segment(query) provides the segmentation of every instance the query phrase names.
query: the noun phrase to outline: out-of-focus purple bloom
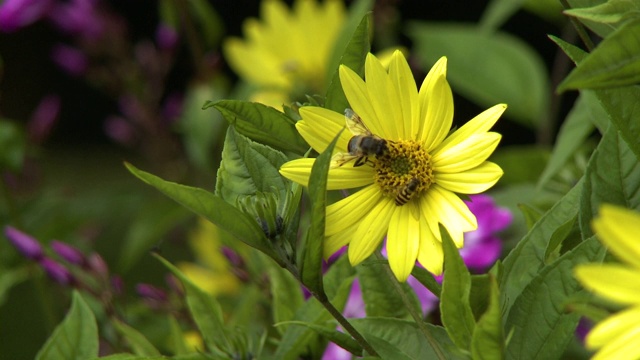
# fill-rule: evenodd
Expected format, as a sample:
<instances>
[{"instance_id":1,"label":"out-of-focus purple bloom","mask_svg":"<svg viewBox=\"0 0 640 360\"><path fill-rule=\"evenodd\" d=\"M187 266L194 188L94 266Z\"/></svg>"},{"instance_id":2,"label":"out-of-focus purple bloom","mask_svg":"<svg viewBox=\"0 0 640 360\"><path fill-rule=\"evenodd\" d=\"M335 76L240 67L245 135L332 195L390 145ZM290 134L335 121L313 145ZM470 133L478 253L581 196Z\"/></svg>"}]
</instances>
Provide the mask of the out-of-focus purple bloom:
<instances>
[{"instance_id":1,"label":"out-of-focus purple bloom","mask_svg":"<svg viewBox=\"0 0 640 360\"><path fill-rule=\"evenodd\" d=\"M461 256L468 267L475 270L483 270L490 266L499 258L502 248L502 241L494 234L509 226L512 220L512 215L508 209L497 207L492 198L486 195L471 195L470 201L466 202L472 213L476 216L478 224L478 229L464 234L464 246L460 251Z\"/></svg>"},{"instance_id":2,"label":"out-of-focus purple bloom","mask_svg":"<svg viewBox=\"0 0 640 360\"><path fill-rule=\"evenodd\" d=\"M10 242L14 245L19 252L23 254L26 258L34 260L40 260L43 256L43 252L41 244L34 238L27 234L10 226L6 226L4 231L5 235Z\"/></svg>"},{"instance_id":3,"label":"out-of-focus purple bloom","mask_svg":"<svg viewBox=\"0 0 640 360\"><path fill-rule=\"evenodd\" d=\"M108 266L104 260L99 254L94 252L90 254L87 260L87 265L89 269L99 275L104 279L108 279L109 275L109 270Z\"/></svg>"},{"instance_id":4,"label":"out-of-focus purple bloom","mask_svg":"<svg viewBox=\"0 0 640 360\"><path fill-rule=\"evenodd\" d=\"M342 312L346 318L361 318L366 316L365 309L365 305L362 297L362 293L357 277L352 284L351 290L343 311ZM329 343L322 357L323 360L348 360L352 358L352 354L334 343Z\"/></svg>"},{"instance_id":5,"label":"out-of-focus purple bloom","mask_svg":"<svg viewBox=\"0 0 640 360\"><path fill-rule=\"evenodd\" d=\"M74 247L68 244L55 240L50 243L51 249L62 258L69 263L77 265L82 265L86 263L86 259L84 255L81 251Z\"/></svg>"},{"instance_id":6,"label":"out-of-focus purple bloom","mask_svg":"<svg viewBox=\"0 0 640 360\"><path fill-rule=\"evenodd\" d=\"M28 124L28 133L32 142L36 143L40 143L46 139L50 133L60 113L61 103L60 97L56 95L48 95L43 98L32 114Z\"/></svg>"},{"instance_id":7,"label":"out-of-focus purple bloom","mask_svg":"<svg viewBox=\"0 0 640 360\"><path fill-rule=\"evenodd\" d=\"M57 44L52 48L51 55L52 60L62 69L72 76L80 76L84 74L88 67L88 60L85 54L77 48L63 44Z\"/></svg>"},{"instance_id":8,"label":"out-of-focus purple bloom","mask_svg":"<svg viewBox=\"0 0 640 360\"><path fill-rule=\"evenodd\" d=\"M180 116L182 114L184 98L182 94L178 93L170 93L164 101L162 105L162 116L166 120L168 124L174 123Z\"/></svg>"},{"instance_id":9,"label":"out-of-focus purple bloom","mask_svg":"<svg viewBox=\"0 0 640 360\"><path fill-rule=\"evenodd\" d=\"M105 121L104 128L107 135L114 140L124 145L129 146L133 145L135 141L136 136L134 127L125 119L119 116L109 116Z\"/></svg>"},{"instance_id":10,"label":"out-of-focus purple bloom","mask_svg":"<svg viewBox=\"0 0 640 360\"><path fill-rule=\"evenodd\" d=\"M161 23L156 29L155 37L157 45L160 50L171 51L176 47L179 38L176 29L166 24Z\"/></svg>"},{"instance_id":11,"label":"out-of-focus purple bloom","mask_svg":"<svg viewBox=\"0 0 640 360\"><path fill-rule=\"evenodd\" d=\"M146 299L154 301L163 302L168 299L167 293L163 290L159 288L149 284L140 283L136 285L136 291L139 296Z\"/></svg>"},{"instance_id":12,"label":"out-of-focus purple bloom","mask_svg":"<svg viewBox=\"0 0 640 360\"><path fill-rule=\"evenodd\" d=\"M0 32L12 32L29 25L41 19L49 12L53 5L54 0L6 0L0 3Z\"/></svg>"},{"instance_id":13,"label":"out-of-focus purple bloom","mask_svg":"<svg viewBox=\"0 0 640 360\"><path fill-rule=\"evenodd\" d=\"M124 292L124 283L123 278L117 275L115 275L111 277L110 281L112 290L115 295L122 295Z\"/></svg>"},{"instance_id":14,"label":"out-of-focus purple bloom","mask_svg":"<svg viewBox=\"0 0 640 360\"><path fill-rule=\"evenodd\" d=\"M59 30L71 35L79 35L89 39L95 39L102 35L104 28L103 20L96 8L99 1L93 0L68 0L70 1L58 2L49 14L49 19Z\"/></svg>"},{"instance_id":15,"label":"out-of-focus purple bloom","mask_svg":"<svg viewBox=\"0 0 640 360\"><path fill-rule=\"evenodd\" d=\"M593 327L593 323L588 319L584 317L582 317L579 321L579 322L575 331L575 334L582 344L584 344L585 339L587 335L591 330Z\"/></svg>"},{"instance_id":16,"label":"out-of-focus purple bloom","mask_svg":"<svg viewBox=\"0 0 640 360\"><path fill-rule=\"evenodd\" d=\"M67 268L53 260L45 257L40 260L39 263L43 269L52 280L62 285L68 285L72 284L76 281L73 276Z\"/></svg>"}]
</instances>

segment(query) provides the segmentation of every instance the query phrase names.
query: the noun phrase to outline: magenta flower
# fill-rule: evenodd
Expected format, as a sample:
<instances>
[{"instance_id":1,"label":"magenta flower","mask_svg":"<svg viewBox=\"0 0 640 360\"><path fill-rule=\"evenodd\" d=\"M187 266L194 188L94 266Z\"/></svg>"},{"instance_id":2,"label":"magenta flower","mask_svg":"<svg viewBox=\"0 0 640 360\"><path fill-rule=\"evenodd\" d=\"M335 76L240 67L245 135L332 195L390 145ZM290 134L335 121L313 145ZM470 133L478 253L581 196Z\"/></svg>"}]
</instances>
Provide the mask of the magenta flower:
<instances>
[{"instance_id":1,"label":"magenta flower","mask_svg":"<svg viewBox=\"0 0 640 360\"><path fill-rule=\"evenodd\" d=\"M43 252L41 244L37 240L31 236L15 228L10 226L6 226L4 233L7 239L12 243L15 248L27 258L33 260L40 260L43 256Z\"/></svg>"},{"instance_id":2,"label":"magenta flower","mask_svg":"<svg viewBox=\"0 0 640 360\"><path fill-rule=\"evenodd\" d=\"M179 37L176 29L166 24L161 23L157 26L155 37L158 48L162 50L169 51L173 50L177 45Z\"/></svg>"},{"instance_id":3,"label":"magenta flower","mask_svg":"<svg viewBox=\"0 0 640 360\"><path fill-rule=\"evenodd\" d=\"M82 265L86 263L86 259L84 255L81 251L74 247L68 244L55 240L50 243L51 249L63 259L71 264L78 265Z\"/></svg>"},{"instance_id":4,"label":"magenta flower","mask_svg":"<svg viewBox=\"0 0 640 360\"><path fill-rule=\"evenodd\" d=\"M71 35L79 35L89 39L95 39L102 35L104 28L103 20L98 11L97 6L99 1L95 0L70 0L68 1L58 2L49 14L49 18L54 25L61 31Z\"/></svg>"},{"instance_id":5,"label":"magenta flower","mask_svg":"<svg viewBox=\"0 0 640 360\"><path fill-rule=\"evenodd\" d=\"M42 143L49 135L59 115L61 107L61 98L57 95L46 95L40 102L32 114L27 126L29 136L32 142L37 143Z\"/></svg>"},{"instance_id":6,"label":"magenta flower","mask_svg":"<svg viewBox=\"0 0 640 360\"><path fill-rule=\"evenodd\" d=\"M51 53L51 57L54 63L55 63L64 71L73 76L80 76L84 74L89 66L87 57L80 49L64 44L58 44L53 46Z\"/></svg>"},{"instance_id":7,"label":"magenta flower","mask_svg":"<svg viewBox=\"0 0 640 360\"><path fill-rule=\"evenodd\" d=\"M0 32L14 32L39 20L47 14L53 5L53 0L6 0L0 3Z\"/></svg>"},{"instance_id":8,"label":"magenta flower","mask_svg":"<svg viewBox=\"0 0 640 360\"><path fill-rule=\"evenodd\" d=\"M40 260L39 263L42 268L52 280L62 285L70 285L75 283L75 279L68 269L62 265L51 259L45 257Z\"/></svg>"}]
</instances>

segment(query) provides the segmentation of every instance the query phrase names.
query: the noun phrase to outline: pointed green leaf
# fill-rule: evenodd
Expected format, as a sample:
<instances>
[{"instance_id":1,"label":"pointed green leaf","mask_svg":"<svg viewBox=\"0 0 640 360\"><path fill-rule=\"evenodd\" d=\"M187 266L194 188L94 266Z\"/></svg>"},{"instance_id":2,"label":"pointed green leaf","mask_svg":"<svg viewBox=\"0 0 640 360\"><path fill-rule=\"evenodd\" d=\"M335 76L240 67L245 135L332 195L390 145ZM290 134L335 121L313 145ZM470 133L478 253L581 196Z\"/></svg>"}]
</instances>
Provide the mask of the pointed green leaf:
<instances>
[{"instance_id":1,"label":"pointed green leaf","mask_svg":"<svg viewBox=\"0 0 640 360\"><path fill-rule=\"evenodd\" d=\"M513 145L511 146L506 146L498 150L492 155L491 160L500 166L505 173L500 180L500 183L504 185L507 184L526 183L536 179L543 170L550 156L550 154L548 150L539 146L523 145Z\"/></svg>"},{"instance_id":2,"label":"pointed green leaf","mask_svg":"<svg viewBox=\"0 0 640 360\"><path fill-rule=\"evenodd\" d=\"M182 355L187 354L193 351L186 342L185 335L177 319L175 314L168 315L168 320L170 329L169 340L169 347L172 353L176 355Z\"/></svg>"},{"instance_id":3,"label":"pointed green leaf","mask_svg":"<svg viewBox=\"0 0 640 360\"><path fill-rule=\"evenodd\" d=\"M130 172L144 182L154 187L167 196L171 198L195 213L205 218L248 245L261 251L278 261L279 257L275 253L267 239L255 220L249 218L243 213L219 197L212 194L203 189L186 186L164 180L158 177L135 168L132 164L125 163L125 165Z\"/></svg>"},{"instance_id":4,"label":"pointed green leaf","mask_svg":"<svg viewBox=\"0 0 640 360\"><path fill-rule=\"evenodd\" d=\"M500 296L497 282L494 276L489 276L489 302L487 311L480 317L474 330L471 345L471 353L473 359L503 359L505 343L502 325L502 317L500 305Z\"/></svg>"},{"instance_id":5,"label":"pointed green leaf","mask_svg":"<svg viewBox=\"0 0 640 360\"><path fill-rule=\"evenodd\" d=\"M553 234L560 226L576 216L584 181L580 181L538 221L512 251L508 254L503 263L504 269L500 285L503 309L506 314L515 300L529 283L537 276L539 271L545 266L545 254L549 240Z\"/></svg>"},{"instance_id":6,"label":"pointed green leaf","mask_svg":"<svg viewBox=\"0 0 640 360\"><path fill-rule=\"evenodd\" d=\"M430 346L414 321L403 320L399 319L378 317L369 317L360 319L351 319L350 321L354 326L371 344L383 359L397 359L390 351L394 350L404 358L413 359L438 359L437 352ZM430 324L425 324L446 359L457 359L464 358L457 350L448 335L444 328ZM381 342L382 339L385 343Z\"/></svg>"},{"instance_id":7,"label":"pointed green leaf","mask_svg":"<svg viewBox=\"0 0 640 360\"><path fill-rule=\"evenodd\" d=\"M304 255L302 263L299 265L302 283L310 290L319 294L323 293L322 269L323 255L323 245L325 238L326 196L327 179L333 150L344 129L343 128L334 138L322 154L319 155L313 164L308 185L310 201L310 225L307 231L307 238L304 247Z\"/></svg>"},{"instance_id":8,"label":"pointed green leaf","mask_svg":"<svg viewBox=\"0 0 640 360\"><path fill-rule=\"evenodd\" d=\"M52 334L40 350L36 356L36 360L54 360L65 359L74 360L92 359L98 356L98 330L95 318L91 309L78 292L74 290L71 307L65 318L56 328Z\"/></svg>"},{"instance_id":9,"label":"pointed green leaf","mask_svg":"<svg viewBox=\"0 0 640 360\"><path fill-rule=\"evenodd\" d=\"M620 134L611 126L602 139L598 147L594 152L587 166L584 185L580 207L580 227L584 238L591 236L593 232L590 225L591 220L598 211L599 207L604 203L616 204L633 209L640 209L640 163L635 155L622 139Z\"/></svg>"},{"instance_id":10,"label":"pointed green leaf","mask_svg":"<svg viewBox=\"0 0 640 360\"><path fill-rule=\"evenodd\" d=\"M113 324L115 328L121 335L129 345L134 354L144 356L157 356L161 355L160 353L146 337L141 333L137 330L126 324L118 320L114 320Z\"/></svg>"},{"instance_id":11,"label":"pointed green leaf","mask_svg":"<svg viewBox=\"0 0 640 360\"><path fill-rule=\"evenodd\" d=\"M604 38L612 32L614 28L609 24L605 24L585 19L581 19L580 22L586 26L589 29L602 38ZM610 0L567 0L568 5L569 3L569 8L573 9L584 8L591 8L605 3Z\"/></svg>"},{"instance_id":12,"label":"pointed green leaf","mask_svg":"<svg viewBox=\"0 0 640 360\"><path fill-rule=\"evenodd\" d=\"M412 269L411 275L413 276L426 288L437 297L439 298L441 293L441 286L435 279L433 274L429 272L426 269L416 266Z\"/></svg>"},{"instance_id":13,"label":"pointed green leaf","mask_svg":"<svg viewBox=\"0 0 640 360\"><path fill-rule=\"evenodd\" d=\"M363 78L364 73L364 65L367 53L370 52L370 21L371 14L367 13L362 19L352 36L340 60L340 64L344 65L353 70ZM340 81L338 68L336 68L326 94L325 104L325 108L333 110L337 112L342 113L345 109L350 107L343 90Z\"/></svg>"},{"instance_id":14,"label":"pointed green leaf","mask_svg":"<svg viewBox=\"0 0 640 360\"><path fill-rule=\"evenodd\" d=\"M601 88L610 88L637 84L640 80L640 19L629 22L615 31L602 41L567 77L558 87L558 91L562 92L570 89Z\"/></svg>"},{"instance_id":15,"label":"pointed green leaf","mask_svg":"<svg viewBox=\"0 0 640 360\"><path fill-rule=\"evenodd\" d=\"M361 356L363 350L361 346L350 336L342 332L336 330L335 322L330 323L334 325L330 327L315 324L296 321L291 321L286 324L294 324L308 327L337 345L353 354L357 356Z\"/></svg>"},{"instance_id":16,"label":"pointed green leaf","mask_svg":"<svg viewBox=\"0 0 640 360\"><path fill-rule=\"evenodd\" d=\"M538 220L542 217L542 213L536 209L526 204L522 203L523 204L518 204L518 207L524 216L527 227L530 230Z\"/></svg>"},{"instance_id":17,"label":"pointed green leaf","mask_svg":"<svg viewBox=\"0 0 640 360\"><path fill-rule=\"evenodd\" d=\"M568 161L575 153L593 131L594 127L591 118L593 113L590 108L589 102L597 100L581 94L571 111L563 122L558 135L550 158L544 170L540 176L537 186L541 188L551 180L551 178L560 172Z\"/></svg>"},{"instance_id":18,"label":"pointed green leaf","mask_svg":"<svg viewBox=\"0 0 640 360\"><path fill-rule=\"evenodd\" d=\"M440 304L440 308L442 321L451 339L459 349L469 350L475 325L475 321L469 301L471 285L471 280L469 272L464 263L456 247L448 233L445 229L441 227L442 243L444 254L444 263L445 267Z\"/></svg>"},{"instance_id":19,"label":"pointed green leaf","mask_svg":"<svg viewBox=\"0 0 640 360\"><path fill-rule=\"evenodd\" d=\"M485 31L493 31L500 28L508 19L522 7L526 0L491 0L485 9L479 22L480 28Z\"/></svg>"},{"instance_id":20,"label":"pointed green leaf","mask_svg":"<svg viewBox=\"0 0 640 360\"><path fill-rule=\"evenodd\" d=\"M286 322L292 320L296 311L304 304L304 299L300 285L293 275L275 263L268 261L266 265L273 298L272 308L274 321L276 323ZM284 332L285 327L276 327L278 331Z\"/></svg>"},{"instance_id":21,"label":"pointed green leaf","mask_svg":"<svg viewBox=\"0 0 640 360\"><path fill-rule=\"evenodd\" d=\"M448 56L448 66L447 77L455 91L483 107L489 107L499 103L507 103L509 107L506 116L534 128L544 116L547 108L549 87L545 65L540 56L531 47L521 40L505 33L479 31L478 26L463 24L446 24L411 22L406 32L413 41L416 55L425 69L429 68L442 56Z\"/></svg>"},{"instance_id":22,"label":"pointed green leaf","mask_svg":"<svg viewBox=\"0 0 640 360\"><path fill-rule=\"evenodd\" d=\"M582 8L575 8L563 11L567 15L576 17L583 19L606 24L614 24L633 17L640 17L640 2L633 0L610 0L606 2L592 7Z\"/></svg>"},{"instance_id":23,"label":"pointed green leaf","mask_svg":"<svg viewBox=\"0 0 640 360\"><path fill-rule=\"evenodd\" d=\"M588 55L588 53L574 45L569 43L562 39L552 35L547 36L561 48L566 55L576 64L580 62L585 59Z\"/></svg>"},{"instance_id":24,"label":"pointed green leaf","mask_svg":"<svg viewBox=\"0 0 640 360\"><path fill-rule=\"evenodd\" d=\"M560 252L561 246L565 240L573 230L576 223L577 223L578 213L577 215L570 219L566 222L558 227L553 233L546 248L545 253L545 263L551 263L555 261Z\"/></svg>"},{"instance_id":25,"label":"pointed green leaf","mask_svg":"<svg viewBox=\"0 0 640 360\"><path fill-rule=\"evenodd\" d=\"M576 313L567 312L565 305L569 303L570 299L583 291L573 276L572 270L578 263L602 261L606 251L594 236L584 241L574 249L564 254L552 264L544 267L525 288L515 301L507 319L506 326L507 331L512 331L507 350L508 358L521 359L546 359L559 357L573 337L580 315Z\"/></svg>"},{"instance_id":26,"label":"pointed green leaf","mask_svg":"<svg viewBox=\"0 0 640 360\"><path fill-rule=\"evenodd\" d=\"M196 285L176 267L160 256L155 254L155 257L181 281L186 291L186 301L190 312L203 338L204 342L210 351L231 349L231 343L224 325L222 311L220 304L216 301L214 297L205 292Z\"/></svg>"},{"instance_id":27,"label":"pointed green leaf","mask_svg":"<svg viewBox=\"0 0 640 360\"><path fill-rule=\"evenodd\" d=\"M250 138L255 141L283 151L289 151L301 154L305 152L309 147L304 140L299 134L295 128L295 122L288 117L283 113L271 107L262 104L236 100L221 100L214 102L206 102L202 109L207 109L211 107L215 107L232 126L233 124L239 133Z\"/></svg>"},{"instance_id":28,"label":"pointed green leaf","mask_svg":"<svg viewBox=\"0 0 640 360\"><path fill-rule=\"evenodd\" d=\"M143 356L125 353L120 354L116 354L97 358L94 360L168 360L169 358L162 356ZM175 357L171 359L178 360L192 360L188 357L184 357L180 356L181 357ZM201 354L196 354L201 357ZM202 358L196 358L199 360Z\"/></svg>"}]
</instances>

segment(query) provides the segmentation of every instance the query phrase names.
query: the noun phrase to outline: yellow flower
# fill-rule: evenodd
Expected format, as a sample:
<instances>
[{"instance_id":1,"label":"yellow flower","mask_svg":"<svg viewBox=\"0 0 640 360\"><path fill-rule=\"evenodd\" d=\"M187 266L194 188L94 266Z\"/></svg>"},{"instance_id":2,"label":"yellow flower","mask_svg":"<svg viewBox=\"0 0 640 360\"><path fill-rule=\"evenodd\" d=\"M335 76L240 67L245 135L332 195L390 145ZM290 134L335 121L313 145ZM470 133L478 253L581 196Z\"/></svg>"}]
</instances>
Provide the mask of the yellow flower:
<instances>
[{"instance_id":1,"label":"yellow flower","mask_svg":"<svg viewBox=\"0 0 640 360\"><path fill-rule=\"evenodd\" d=\"M640 359L640 214L626 209L610 205L603 205L600 210L600 217L593 220L592 225L599 239L616 256L626 264L587 264L577 266L574 271L576 277L587 289L604 298L622 305L629 305L629 308L609 317L595 326L586 337L586 345L590 350L600 349L592 359Z\"/></svg>"},{"instance_id":2,"label":"yellow flower","mask_svg":"<svg viewBox=\"0 0 640 360\"><path fill-rule=\"evenodd\" d=\"M398 280L405 281L417 260L432 273L441 274L443 265L443 252L438 223L444 225L459 248L463 246L463 233L477 229L476 218L456 193L473 194L482 192L494 185L503 173L500 167L486 160L496 147L502 136L493 132L488 132L507 107L502 103L485 111L448 136L453 116L453 102L451 90L446 80L446 58L441 58L431 70L418 91L411 71L403 54L397 50L392 56L388 71L374 55L368 54L365 65L365 82L351 69L341 66L339 70L340 79L345 93L351 107L371 133L385 140L385 149L376 155L339 165L348 155L348 144L353 135L343 132L336 146L337 154L329 172L328 189L363 188L352 195L327 207L324 255L329 256L345 245L349 244L348 254L351 264L356 265L373 253L386 234L389 263ZM301 120L296 125L299 132L316 151L322 152L345 124L345 116L324 108L309 106L300 108ZM282 175L297 183L307 184L314 159L297 159L283 165L280 171ZM353 166L363 161L363 166Z\"/></svg>"},{"instance_id":3,"label":"yellow flower","mask_svg":"<svg viewBox=\"0 0 640 360\"><path fill-rule=\"evenodd\" d=\"M281 0L266 0L262 3L261 14L262 22L253 18L244 23L244 33L247 39L231 38L225 42L224 49L226 57L231 67L245 80L259 87L259 91L251 99L276 107L295 99L300 99L307 93L323 93L328 60L345 18L345 10L342 1L326 0L320 5L314 0L296 0L291 11Z\"/></svg>"},{"instance_id":4,"label":"yellow flower","mask_svg":"<svg viewBox=\"0 0 640 360\"><path fill-rule=\"evenodd\" d=\"M213 295L226 294L234 294L240 289L240 282L236 276L230 271L230 264L224 256L221 251L220 235L217 227L211 223L203 219L199 219L198 225L189 238L189 243L195 256L197 263L183 262L178 264L179 269L195 284L203 290Z\"/></svg>"}]
</instances>

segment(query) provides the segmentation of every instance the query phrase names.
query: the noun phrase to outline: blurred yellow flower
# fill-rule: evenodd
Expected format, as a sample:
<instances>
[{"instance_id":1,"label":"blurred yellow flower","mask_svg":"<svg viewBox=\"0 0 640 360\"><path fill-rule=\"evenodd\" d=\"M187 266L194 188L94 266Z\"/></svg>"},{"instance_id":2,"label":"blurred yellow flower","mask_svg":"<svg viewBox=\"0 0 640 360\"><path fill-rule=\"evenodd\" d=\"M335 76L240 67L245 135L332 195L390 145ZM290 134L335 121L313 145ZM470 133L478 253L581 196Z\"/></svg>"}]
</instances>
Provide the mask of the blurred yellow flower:
<instances>
[{"instance_id":1,"label":"blurred yellow flower","mask_svg":"<svg viewBox=\"0 0 640 360\"><path fill-rule=\"evenodd\" d=\"M426 77L419 91L404 55L397 50L392 56L388 70L373 54L368 54L365 65L366 82L348 67L341 66L339 72L341 83L352 110L347 108L344 115L324 108L309 106L300 108L301 121L296 124L298 131L316 151L322 152L345 125L345 117L352 133L343 132L337 144L328 180L328 189L363 188L352 195L327 207L325 257L329 256L347 244L350 262L355 265L367 258L387 234L387 252L390 265L398 280L405 282L417 260L432 273L441 274L443 266L443 251L438 224L444 224L458 248L463 247L463 233L477 229L476 218L456 193L473 194L482 192L494 185L503 174L499 166L486 160L496 148L501 136L489 130L507 107L502 103L485 111L449 135L453 116L452 92L446 80L446 58L440 59ZM281 174L291 180L306 185L315 159L304 159L288 162L281 167ZM353 140L367 146L378 145L377 149L369 149L367 156L352 156L361 149L349 143Z\"/></svg>"},{"instance_id":2,"label":"blurred yellow flower","mask_svg":"<svg viewBox=\"0 0 640 360\"><path fill-rule=\"evenodd\" d=\"M260 89L253 95L252 100L278 108L284 103L302 99L305 94L323 93L328 61L337 37L343 25L345 17L345 10L342 0L326 0L320 4L313 0L296 0L291 10L280 0L264 0L261 9L261 21L250 19L244 23L244 32L246 40L231 38L224 43L223 49L230 66L243 78Z\"/></svg>"},{"instance_id":3,"label":"blurred yellow flower","mask_svg":"<svg viewBox=\"0 0 640 360\"><path fill-rule=\"evenodd\" d=\"M623 208L605 204L600 209L600 216L592 221L592 225L599 239L624 264L588 264L576 266L574 272L577 279L585 288L602 297L622 305L629 305L629 308L609 317L595 326L586 337L586 346L592 350L600 349L592 359L640 359L640 214Z\"/></svg>"},{"instance_id":4,"label":"blurred yellow flower","mask_svg":"<svg viewBox=\"0 0 640 360\"><path fill-rule=\"evenodd\" d=\"M220 231L215 225L203 219L199 219L197 227L190 236L189 243L197 263L183 262L178 264L178 268L195 284L205 291L213 295L226 294L234 294L240 289L240 282L236 276L230 271L230 265L228 261L221 252Z\"/></svg>"}]
</instances>

